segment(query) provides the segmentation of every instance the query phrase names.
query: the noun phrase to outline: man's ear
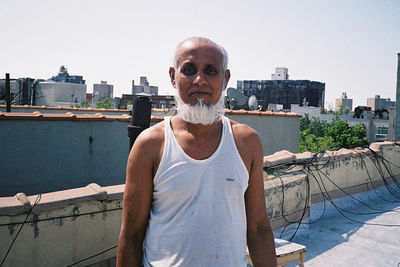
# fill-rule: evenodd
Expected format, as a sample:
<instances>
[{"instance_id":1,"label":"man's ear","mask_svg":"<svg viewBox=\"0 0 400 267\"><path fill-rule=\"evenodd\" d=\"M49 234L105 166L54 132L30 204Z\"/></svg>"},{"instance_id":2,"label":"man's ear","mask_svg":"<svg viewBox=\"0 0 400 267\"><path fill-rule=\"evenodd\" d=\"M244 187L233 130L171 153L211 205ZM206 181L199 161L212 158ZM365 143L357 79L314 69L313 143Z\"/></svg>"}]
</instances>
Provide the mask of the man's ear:
<instances>
[{"instance_id":1,"label":"man's ear","mask_svg":"<svg viewBox=\"0 0 400 267\"><path fill-rule=\"evenodd\" d=\"M225 90L227 86L230 78L231 76L230 71L231 70L227 69L224 74L224 79L225 77L224 82L224 88Z\"/></svg>"},{"instance_id":2,"label":"man's ear","mask_svg":"<svg viewBox=\"0 0 400 267\"><path fill-rule=\"evenodd\" d=\"M175 69L174 67L170 67L169 69L169 73L171 84L172 84L175 89L176 87L175 73Z\"/></svg>"}]
</instances>

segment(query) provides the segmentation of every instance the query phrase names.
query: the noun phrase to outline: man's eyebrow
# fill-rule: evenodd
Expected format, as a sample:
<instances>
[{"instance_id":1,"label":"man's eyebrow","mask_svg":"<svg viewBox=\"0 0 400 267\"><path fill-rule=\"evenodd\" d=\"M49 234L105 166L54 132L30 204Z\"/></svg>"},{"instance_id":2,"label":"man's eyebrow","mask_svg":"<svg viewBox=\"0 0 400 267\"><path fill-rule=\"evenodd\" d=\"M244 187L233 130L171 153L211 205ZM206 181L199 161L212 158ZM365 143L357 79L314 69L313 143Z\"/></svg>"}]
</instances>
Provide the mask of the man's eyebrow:
<instances>
[{"instance_id":1,"label":"man's eyebrow","mask_svg":"<svg viewBox=\"0 0 400 267\"><path fill-rule=\"evenodd\" d=\"M184 61L183 66L186 65L196 65L192 62L188 61L189 62L185 62Z\"/></svg>"}]
</instances>

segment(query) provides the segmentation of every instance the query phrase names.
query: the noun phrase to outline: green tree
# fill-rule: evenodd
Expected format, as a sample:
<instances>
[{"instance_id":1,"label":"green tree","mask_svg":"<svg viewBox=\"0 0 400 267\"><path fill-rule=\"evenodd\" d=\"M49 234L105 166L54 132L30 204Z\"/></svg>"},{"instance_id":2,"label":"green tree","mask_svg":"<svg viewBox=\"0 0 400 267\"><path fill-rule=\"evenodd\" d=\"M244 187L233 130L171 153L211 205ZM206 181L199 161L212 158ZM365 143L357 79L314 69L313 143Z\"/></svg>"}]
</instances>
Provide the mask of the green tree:
<instances>
[{"instance_id":1,"label":"green tree","mask_svg":"<svg viewBox=\"0 0 400 267\"><path fill-rule=\"evenodd\" d=\"M107 109L111 108L112 104L112 102L107 98L105 98L96 102L96 108L103 108Z\"/></svg>"},{"instance_id":2,"label":"green tree","mask_svg":"<svg viewBox=\"0 0 400 267\"><path fill-rule=\"evenodd\" d=\"M308 115L302 118L300 124L300 138L299 151L302 152L308 151L313 152L317 152L321 150L337 150L341 148L352 148L369 144L366 139L366 133L364 125L360 124L360 125L351 126L345 121L341 120L336 116L334 120L330 123L314 117L311 121Z\"/></svg>"},{"instance_id":3,"label":"green tree","mask_svg":"<svg viewBox=\"0 0 400 267\"><path fill-rule=\"evenodd\" d=\"M80 103L76 104L70 107L84 108L88 108L90 105L86 99L85 101L83 101Z\"/></svg>"},{"instance_id":4,"label":"green tree","mask_svg":"<svg viewBox=\"0 0 400 267\"><path fill-rule=\"evenodd\" d=\"M343 112L344 114L348 115L350 112L350 108L348 107L346 107Z\"/></svg>"}]
</instances>

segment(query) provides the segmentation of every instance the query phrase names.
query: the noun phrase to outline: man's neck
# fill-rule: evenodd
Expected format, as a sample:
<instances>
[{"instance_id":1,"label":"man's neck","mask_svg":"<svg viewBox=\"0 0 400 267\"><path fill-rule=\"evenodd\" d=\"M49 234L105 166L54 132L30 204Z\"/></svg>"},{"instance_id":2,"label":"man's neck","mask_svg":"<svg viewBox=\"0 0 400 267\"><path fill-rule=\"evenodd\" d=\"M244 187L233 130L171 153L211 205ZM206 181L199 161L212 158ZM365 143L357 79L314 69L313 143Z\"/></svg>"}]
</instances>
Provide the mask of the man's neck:
<instances>
[{"instance_id":1,"label":"man's neck","mask_svg":"<svg viewBox=\"0 0 400 267\"><path fill-rule=\"evenodd\" d=\"M205 137L210 136L215 134L215 131L220 131L222 123L222 120L217 120L213 123L209 125L197 124L191 123L184 120L178 115L177 117L176 115L176 127L182 130L186 130L187 131L195 137Z\"/></svg>"}]
</instances>

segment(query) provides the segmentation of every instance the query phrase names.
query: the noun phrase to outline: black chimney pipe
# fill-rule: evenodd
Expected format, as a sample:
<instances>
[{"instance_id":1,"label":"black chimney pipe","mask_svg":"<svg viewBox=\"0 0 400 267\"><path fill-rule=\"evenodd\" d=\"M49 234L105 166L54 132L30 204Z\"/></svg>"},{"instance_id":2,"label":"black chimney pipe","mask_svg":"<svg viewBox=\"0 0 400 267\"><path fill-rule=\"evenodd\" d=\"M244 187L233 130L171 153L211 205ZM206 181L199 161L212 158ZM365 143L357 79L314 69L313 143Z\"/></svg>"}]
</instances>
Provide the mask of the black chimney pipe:
<instances>
[{"instance_id":1,"label":"black chimney pipe","mask_svg":"<svg viewBox=\"0 0 400 267\"><path fill-rule=\"evenodd\" d=\"M6 79L5 83L6 91L6 112L11 112L11 103L10 86L10 74L8 73L6 73Z\"/></svg>"},{"instance_id":2,"label":"black chimney pipe","mask_svg":"<svg viewBox=\"0 0 400 267\"><path fill-rule=\"evenodd\" d=\"M138 96L133 100L132 115L132 120L131 125L128 126L128 135L130 139L130 149L131 149L136 139L141 132L146 129L150 127L151 110L152 104L151 98L147 96Z\"/></svg>"}]
</instances>

